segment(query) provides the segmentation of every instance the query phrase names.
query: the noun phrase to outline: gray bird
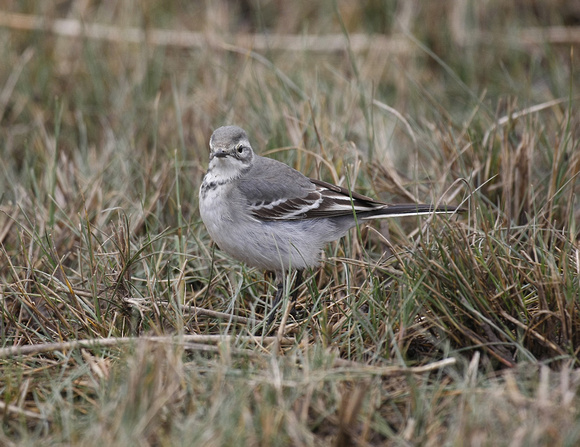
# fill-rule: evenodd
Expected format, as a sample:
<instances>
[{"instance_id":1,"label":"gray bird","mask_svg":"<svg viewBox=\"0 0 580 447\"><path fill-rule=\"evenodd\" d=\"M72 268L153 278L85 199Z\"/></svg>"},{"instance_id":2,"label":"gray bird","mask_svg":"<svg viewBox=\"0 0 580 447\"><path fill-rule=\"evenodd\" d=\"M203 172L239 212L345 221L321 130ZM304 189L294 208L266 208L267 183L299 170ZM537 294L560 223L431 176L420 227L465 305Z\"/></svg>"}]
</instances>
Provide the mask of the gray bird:
<instances>
[{"instance_id":1,"label":"gray bird","mask_svg":"<svg viewBox=\"0 0 580 447\"><path fill-rule=\"evenodd\" d=\"M299 277L304 268L318 266L323 245L342 237L359 222L373 219L437 213L450 213L463 210L450 206L435 207L427 204L387 204L323 181L309 178L284 163L255 154L245 131L237 126L223 126L214 131L210 139L210 163L199 192L199 206L201 217L211 237L223 251L250 266L276 273L277 291L269 321L273 319L274 313L283 293L283 276L290 269L297 269Z\"/></svg>"}]
</instances>

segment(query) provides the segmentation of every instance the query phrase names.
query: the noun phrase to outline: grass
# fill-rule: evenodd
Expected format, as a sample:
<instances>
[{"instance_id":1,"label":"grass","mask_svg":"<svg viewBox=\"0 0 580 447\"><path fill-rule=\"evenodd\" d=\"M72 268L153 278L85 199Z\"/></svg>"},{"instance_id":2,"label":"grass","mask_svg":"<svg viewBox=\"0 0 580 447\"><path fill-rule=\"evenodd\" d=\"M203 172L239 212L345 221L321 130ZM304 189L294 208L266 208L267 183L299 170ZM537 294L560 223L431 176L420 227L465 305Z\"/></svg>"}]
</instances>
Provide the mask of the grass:
<instances>
[{"instance_id":1,"label":"grass","mask_svg":"<svg viewBox=\"0 0 580 447\"><path fill-rule=\"evenodd\" d=\"M0 397L1 445L577 445L580 439L580 308L578 95L579 79L574 45L550 42L550 28L578 24L572 2L547 1L533 9L517 2L421 4L416 10L392 1L298 3L262 2L151 2L15 2L4 6L7 12L68 19L116 27L204 32L202 41L187 46L129 42L126 38L66 37L61 21L49 31L18 16L0 30L0 223ZM228 257L211 243L197 212L197 192L208 161L207 141L213 129L228 122L245 128L259 153L280 159L309 175L345 185L383 200L461 203L469 210L464 217L393 220L362 227L326 250L322 267L309 272L299 291L297 317L280 315L272 335L262 325L274 292L271 278ZM289 45L307 34L350 38L343 50L297 49ZM248 48L237 43L253 33L284 37L273 47ZM529 29L545 28L547 40L530 38ZM385 45L361 49L366 39Z\"/></svg>"}]
</instances>

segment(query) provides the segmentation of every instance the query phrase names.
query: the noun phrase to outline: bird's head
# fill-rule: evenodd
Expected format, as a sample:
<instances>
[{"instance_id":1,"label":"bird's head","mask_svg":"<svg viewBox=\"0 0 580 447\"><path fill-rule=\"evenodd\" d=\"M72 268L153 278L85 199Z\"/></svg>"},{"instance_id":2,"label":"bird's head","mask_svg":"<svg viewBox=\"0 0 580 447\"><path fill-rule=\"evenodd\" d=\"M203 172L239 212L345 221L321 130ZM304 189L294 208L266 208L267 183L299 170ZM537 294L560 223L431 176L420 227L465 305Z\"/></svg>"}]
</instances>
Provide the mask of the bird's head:
<instances>
[{"instance_id":1,"label":"bird's head","mask_svg":"<svg viewBox=\"0 0 580 447\"><path fill-rule=\"evenodd\" d=\"M250 163L253 157L253 151L249 142L246 132L242 129L236 126L223 126L214 131L209 141L210 151L210 163L215 163L237 165L242 168Z\"/></svg>"}]
</instances>

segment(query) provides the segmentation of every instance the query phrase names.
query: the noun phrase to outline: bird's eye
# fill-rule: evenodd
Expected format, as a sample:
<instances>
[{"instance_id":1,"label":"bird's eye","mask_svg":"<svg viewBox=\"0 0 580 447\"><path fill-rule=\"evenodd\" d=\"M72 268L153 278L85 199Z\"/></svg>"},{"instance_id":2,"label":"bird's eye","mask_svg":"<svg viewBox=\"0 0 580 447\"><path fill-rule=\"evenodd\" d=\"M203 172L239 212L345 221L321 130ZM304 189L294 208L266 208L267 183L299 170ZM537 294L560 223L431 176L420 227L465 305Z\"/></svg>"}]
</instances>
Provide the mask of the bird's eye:
<instances>
[{"instance_id":1,"label":"bird's eye","mask_svg":"<svg viewBox=\"0 0 580 447\"><path fill-rule=\"evenodd\" d=\"M244 150L244 146L240 145L236 147L236 150L238 154L242 154Z\"/></svg>"}]
</instances>

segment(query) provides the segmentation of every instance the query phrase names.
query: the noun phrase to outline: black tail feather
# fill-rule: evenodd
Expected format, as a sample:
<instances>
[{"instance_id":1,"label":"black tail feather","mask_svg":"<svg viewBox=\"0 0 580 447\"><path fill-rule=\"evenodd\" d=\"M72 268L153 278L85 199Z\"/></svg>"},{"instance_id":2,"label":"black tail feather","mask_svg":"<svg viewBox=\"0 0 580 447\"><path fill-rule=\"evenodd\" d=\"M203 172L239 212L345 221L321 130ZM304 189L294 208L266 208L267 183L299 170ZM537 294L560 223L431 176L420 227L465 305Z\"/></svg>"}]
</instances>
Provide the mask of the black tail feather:
<instances>
[{"instance_id":1,"label":"black tail feather","mask_svg":"<svg viewBox=\"0 0 580 447\"><path fill-rule=\"evenodd\" d=\"M419 215L426 215L435 213L440 214L458 213L465 212L465 209L454 206L442 205L436 207L436 206L428 204L392 204L368 212L358 213L358 216L363 219L371 219L385 217L397 217Z\"/></svg>"}]
</instances>

